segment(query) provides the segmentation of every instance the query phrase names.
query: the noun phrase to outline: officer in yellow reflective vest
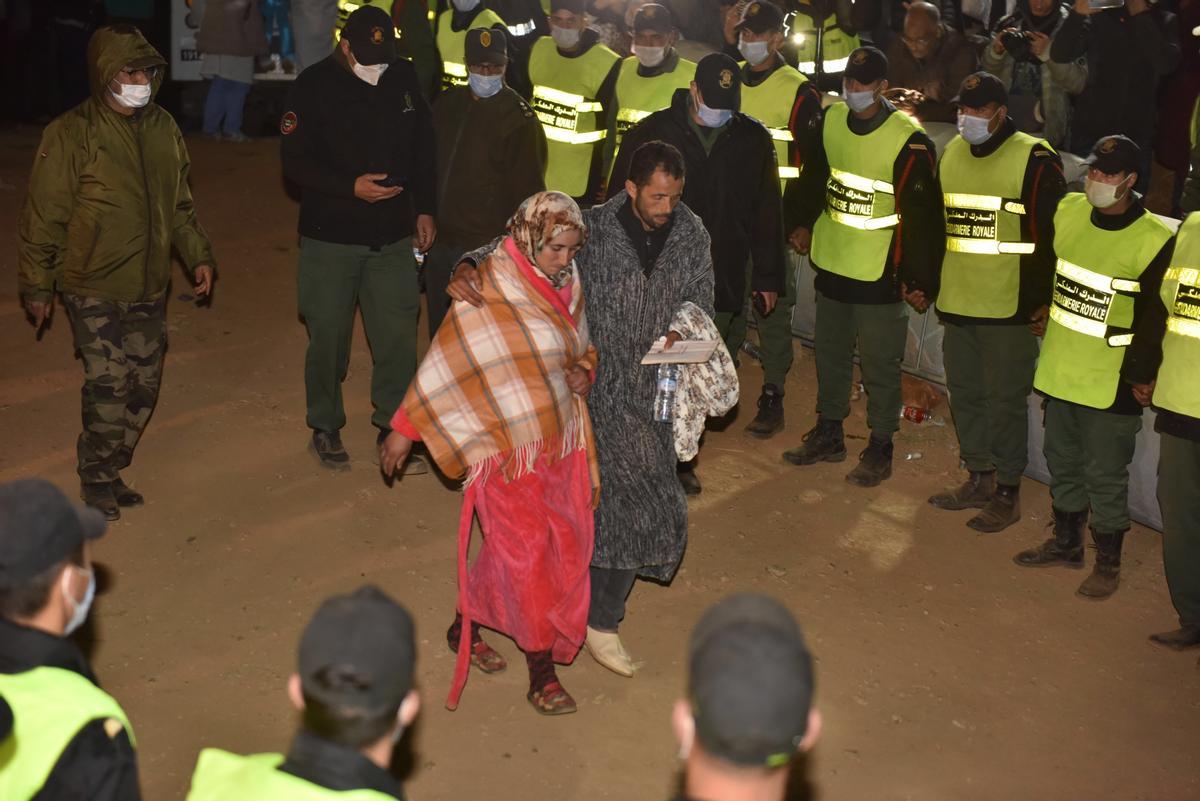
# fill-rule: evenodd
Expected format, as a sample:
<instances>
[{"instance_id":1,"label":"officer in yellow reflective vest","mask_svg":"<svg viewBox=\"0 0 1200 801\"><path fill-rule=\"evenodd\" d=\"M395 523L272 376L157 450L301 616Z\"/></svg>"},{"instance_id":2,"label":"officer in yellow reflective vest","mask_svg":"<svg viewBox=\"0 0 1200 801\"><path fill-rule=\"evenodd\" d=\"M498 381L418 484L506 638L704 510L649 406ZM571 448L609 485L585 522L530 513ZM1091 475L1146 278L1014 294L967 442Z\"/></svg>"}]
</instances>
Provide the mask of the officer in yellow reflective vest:
<instances>
[{"instance_id":1,"label":"officer in yellow reflective vest","mask_svg":"<svg viewBox=\"0 0 1200 801\"><path fill-rule=\"evenodd\" d=\"M804 437L801 445L784 453L784 459L799 466L846 459L843 422L850 412L850 394L856 343L868 397L869 443L846 480L861 487L873 487L892 475L893 435L899 428L901 369L907 337L906 301L920 312L936 299L945 240L941 192L935 175L935 147L917 121L897 109L881 96L886 89L887 58L875 47L862 47L851 54L843 89L846 102L827 108L821 128L822 145L805 164L800 187L800 229L792 234L792 247L811 254L817 300L815 343L818 382L817 423Z\"/></svg>"},{"instance_id":2,"label":"officer in yellow reflective vest","mask_svg":"<svg viewBox=\"0 0 1200 801\"><path fill-rule=\"evenodd\" d=\"M0 700L11 710L12 729L0 739L0 798L11 801L78 798L93 801L136 801L140 798L134 742L128 719L117 702L100 688L82 651L67 637L85 622L96 590L89 543L104 534L107 522L96 509L76 507L56 487L43 479L25 479L0 486Z\"/></svg>"},{"instance_id":3,"label":"officer in yellow reflective vest","mask_svg":"<svg viewBox=\"0 0 1200 801\"><path fill-rule=\"evenodd\" d=\"M454 86L466 86L468 73L465 61L465 44L467 31L473 28L496 28L507 30L504 20L494 11L484 6L483 0L452 0L451 6L437 16L435 24L435 39L442 62L442 88L447 89Z\"/></svg>"},{"instance_id":4,"label":"officer in yellow reflective vest","mask_svg":"<svg viewBox=\"0 0 1200 801\"><path fill-rule=\"evenodd\" d=\"M1091 156L1084 194L1070 193L1061 200L1053 222L1056 268L1050 306L1036 314L1039 327L1044 320L1044 339L1033 385L1044 397L1044 452L1049 470L1054 522L1053 536L1039 547L1018 553L1013 559L1020 566L1062 565L1083 568L1083 528L1089 517L1096 558L1093 572L1077 590L1082 597L1104 599L1117 590L1123 539L1130 526L1128 506L1128 469L1142 423L1142 406L1121 374L1135 330L1155 300L1155 292L1170 261L1173 238L1167 226L1145 210L1134 189L1141 157L1140 148L1124 135L1101 138Z\"/></svg>"},{"instance_id":5,"label":"officer in yellow reflective vest","mask_svg":"<svg viewBox=\"0 0 1200 801\"><path fill-rule=\"evenodd\" d=\"M305 629L299 645L298 672L291 675L287 687L288 697L301 716L301 727L287 754L269 753L241 756L214 747L201 750L187 801L393 801L404 798L401 784L388 770L395 747L417 716L421 700L413 687L415 645L412 619L406 610L374 586L367 585L349 595L332 597L323 603Z\"/></svg>"},{"instance_id":6,"label":"officer in yellow reflective vest","mask_svg":"<svg viewBox=\"0 0 1200 801\"><path fill-rule=\"evenodd\" d=\"M796 9L791 17L788 33L788 45L789 55L794 55L797 68L823 88L839 87L851 53L861 45L859 37L846 26L849 20L841 20L835 10L836 3L802 2L794 4Z\"/></svg>"},{"instance_id":7,"label":"officer in yellow reflective vest","mask_svg":"<svg viewBox=\"0 0 1200 801\"><path fill-rule=\"evenodd\" d=\"M800 224L789 211L796 205L788 199L798 190L800 173L806 154L820 147L821 100L815 86L783 60L780 49L784 42L784 16L779 7L766 0L755 0L746 6L735 30L738 36L738 51L744 61L741 67L741 111L766 125L773 141L784 200L784 231L789 233ZM764 377L764 384L757 403L757 414L745 429L753 436L768 439L784 427L783 397L786 379L793 361L792 315L795 299L795 275L798 264L790 260L786 267L785 289L772 312L765 316L754 310ZM746 315L737 318L743 328L732 339L739 344L744 340Z\"/></svg>"},{"instance_id":8,"label":"officer in yellow reflective vest","mask_svg":"<svg viewBox=\"0 0 1200 801\"><path fill-rule=\"evenodd\" d=\"M947 510L982 509L966 525L980 532L998 532L1020 519L1019 485L1027 464L1028 404L1037 358L1037 340L1029 327L1033 313L1044 305L1054 276L1053 214L1065 191L1061 159L1046 142L1018 131L1007 114L1008 93L1000 80L984 71L966 77L957 96L959 134L949 143L938 167L946 215L946 249L936 310L944 326L943 355L952 412L962 460L969 474L965 483L930 497L929 504Z\"/></svg>"},{"instance_id":9,"label":"officer in yellow reflective vest","mask_svg":"<svg viewBox=\"0 0 1200 801\"><path fill-rule=\"evenodd\" d=\"M568 194L586 206L600 189L607 114L605 109L610 109L620 60L617 54L599 42L599 34L586 26L585 0L551 0L550 36L540 38L534 43L529 62L529 76L533 86L531 104L543 125L549 148L549 158L545 178L547 188Z\"/></svg>"},{"instance_id":10,"label":"officer in yellow reflective vest","mask_svg":"<svg viewBox=\"0 0 1200 801\"><path fill-rule=\"evenodd\" d=\"M674 47L678 34L669 11L665 6L649 2L636 11L633 22L633 55L621 60L615 87L615 94L606 144L606 160L611 181L611 167L625 132L652 113L668 107L676 90L688 88L695 76L696 64L680 57ZM623 186L623 177L617 176L617 182Z\"/></svg>"},{"instance_id":11,"label":"officer in yellow reflective vest","mask_svg":"<svg viewBox=\"0 0 1200 801\"><path fill-rule=\"evenodd\" d=\"M1142 403L1152 402L1157 414L1155 427L1160 436L1160 453L1157 491L1163 522L1163 559L1169 591L1179 619L1179 629L1150 635L1153 643L1180 650L1200 645L1200 449L1200 212L1187 216L1176 237L1172 258L1158 293L1158 303L1152 303L1138 324L1122 374Z\"/></svg>"}]
</instances>

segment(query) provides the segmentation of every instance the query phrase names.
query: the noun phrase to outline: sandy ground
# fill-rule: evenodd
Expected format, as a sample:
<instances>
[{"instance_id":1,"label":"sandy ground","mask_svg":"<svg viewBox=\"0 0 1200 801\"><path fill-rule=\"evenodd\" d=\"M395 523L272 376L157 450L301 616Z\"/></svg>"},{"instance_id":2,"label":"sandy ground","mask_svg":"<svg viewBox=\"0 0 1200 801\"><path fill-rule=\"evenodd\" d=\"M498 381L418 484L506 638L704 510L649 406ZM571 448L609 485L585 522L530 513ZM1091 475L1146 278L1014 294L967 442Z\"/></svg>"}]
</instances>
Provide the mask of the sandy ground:
<instances>
[{"instance_id":1,"label":"sandy ground","mask_svg":"<svg viewBox=\"0 0 1200 801\"><path fill-rule=\"evenodd\" d=\"M146 508L127 512L97 549L109 577L94 614L94 665L135 722L147 799L181 798L200 747L217 746L244 752L286 749L295 721L283 693L301 627L322 597L370 581L387 589L411 608L419 624L419 679L427 704L413 736L408 785L413 798L446 801L478 795L548 800L667 798L674 788L675 757L668 712L682 688L685 635L704 608L727 592L752 589L777 595L801 617L819 663L819 704L826 718L826 735L795 777L795 795L822 799L1059 799L1181 801L1200 797L1200 677L1195 654L1172 654L1146 644L1147 633L1173 626L1157 533L1135 526L1128 539L1122 589L1109 602L1089 603L1074 596L1082 571L1017 569L1011 554L1045 537L1049 500L1044 486L1026 482L1023 521L1001 535L979 536L963 526L970 514L938 512L925 504L928 494L957 479L953 429L906 425L897 440L896 476L880 488L864 492L842 481L851 463L793 469L778 457L810 425L814 383L811 353L801 350L787 390L788 430L765 444L740 431L749 415L706 441L700 472L707 489L691 506L691 543L682 568L671 588L638 583L622 631L629 649L646 665L632 681L616 677L584 655L559 674L581 704L578 715L541 719L526 705L523 668L490 679L474 673L457 713L441 708L453 664L442 638L454 601L453 538L460 496L426 475L386 488L370 458L369 354L359 331L345 388L351 420L343 434L356 462L351 473L327 474L307 455L301 368L305 335L295 313L296 207L282 193L274 142L233 145L192 141L197 206L218 250L222 274L211 309L174 299L169 308L171 344L160 403L127 477L149 497ZM38 344L15 302L15 221L37 132L26 129L0 135L0 315L0 480L41 474L73 494L80 372L62 315ZM860 403L848 425L853 459L866 434ZM761 379L754 364L742 367L749 408ZM497 638L500 651L519 661L514 644Z\"/></svg>"}]
</instances>

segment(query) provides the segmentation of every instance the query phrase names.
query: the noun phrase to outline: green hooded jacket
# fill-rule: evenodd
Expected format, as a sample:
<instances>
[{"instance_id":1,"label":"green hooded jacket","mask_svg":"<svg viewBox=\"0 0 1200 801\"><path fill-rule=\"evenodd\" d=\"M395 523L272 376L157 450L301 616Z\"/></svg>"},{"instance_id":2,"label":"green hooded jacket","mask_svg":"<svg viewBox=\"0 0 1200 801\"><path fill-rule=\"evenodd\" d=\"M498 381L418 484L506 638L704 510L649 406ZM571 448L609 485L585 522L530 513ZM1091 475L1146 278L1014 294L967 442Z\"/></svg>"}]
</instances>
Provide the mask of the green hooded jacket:
<instances>
[{"instance_id":1,"label":"green hooded jacket","mask_svg":"<svg viewBox=\"0 0 1200 801\"><path fill-rule=\"evenodd\" d=\"M19 221L19 291L24 299L47 301L55 291L127 303L160 299L168 290L172 246L190 271L203 264L214 265L210 242L197 220L188 183L189 157L180 131L171 115L152 101L129 117L116 112L105 100L110 81L127 65L161 67L151 86L155 95L161 86L166 62L135 28L122 26L98 29L87 45L92 97L51 122L45 130L35 159Z\"/></svg>"}]
</instances>

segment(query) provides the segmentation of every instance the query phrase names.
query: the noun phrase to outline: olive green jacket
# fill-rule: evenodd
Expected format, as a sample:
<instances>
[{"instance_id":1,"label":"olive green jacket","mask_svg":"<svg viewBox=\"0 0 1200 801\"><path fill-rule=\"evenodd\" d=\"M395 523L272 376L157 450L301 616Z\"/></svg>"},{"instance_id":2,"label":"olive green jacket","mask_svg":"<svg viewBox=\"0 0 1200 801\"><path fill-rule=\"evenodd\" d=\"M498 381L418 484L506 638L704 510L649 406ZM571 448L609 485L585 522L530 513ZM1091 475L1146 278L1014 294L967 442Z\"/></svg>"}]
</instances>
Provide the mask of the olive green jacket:
<instances>
[{"instance_id":1,"label":"olive green jacket","mask_svg":"<svg viewBox=\"0 0 1200 801\"><path fill-rule=\"evenodd\" d=\"M214 264L209 240L197 220L188 183L189 159L180 130L171 115L152 101L129 118L112 109L105 100L109 83L125 65L161 67L151 87L156 94L162 83L165 61L135 29L101 28L87 46L92 97L47 125L34 160L26 199L19 217L19 291L26 300L48 300L54 291L125 302L154 300L166 294L169 282L172 246L190 272L201 264Z\"/></svg>"}]
</instances>

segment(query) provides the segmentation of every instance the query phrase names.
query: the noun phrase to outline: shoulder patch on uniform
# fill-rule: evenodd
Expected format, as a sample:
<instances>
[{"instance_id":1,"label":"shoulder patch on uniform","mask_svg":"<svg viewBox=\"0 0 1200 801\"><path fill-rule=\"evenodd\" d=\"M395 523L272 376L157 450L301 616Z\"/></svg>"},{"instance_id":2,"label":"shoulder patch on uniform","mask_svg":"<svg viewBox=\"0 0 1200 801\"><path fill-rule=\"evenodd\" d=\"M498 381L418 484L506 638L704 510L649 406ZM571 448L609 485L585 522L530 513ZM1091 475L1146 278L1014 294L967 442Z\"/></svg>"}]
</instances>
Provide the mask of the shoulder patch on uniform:
<instances>
[{"instance_id":1,"label":"shoulder patch on uniform","mask_svg":"<svg viewBox=\"0 0 1200 801\"><path fill-rule=\"evenodd\" d=\"M924 144L913 143L908 145L909 149L916 150L924 152L928 152L928 149Z\"/></svg>"},{"instance_id":2,"label":"shoulder patch on uniform","mask_svg":"<svg viewBox=\"0 0 1200 801\"><path fill-rule=\"evenodd\" d=\"M114 739L124 730L124 726L122 722L115 718L110 717L104 720L103 726L106 734L110 739Z\"/></svg>"},{"instance_id":3,"label":"shoulder patch on uniform","mask_svg":"<svg viewBox=\"0 0 1200 801\"><path fill-rule=\"evenodd\" d=\"M1034 155L1038 157L1051 157L1056 155L1055 153L1045 148L1041 147L1035 147L1033 150Z\"/></svg>"},{"instance_id":4,"label":"shoulder patch on uniform","mask_svg":"<svg viewBox=\"0 0 1200 801\"><path fill-rule=\"evenodd\" d=\"M288 135L294 132L298 126L298 118L295 112L291 111L286 111L281 119L280 126L280 130L283 135Z\"/></svg>"}]
</instances>

